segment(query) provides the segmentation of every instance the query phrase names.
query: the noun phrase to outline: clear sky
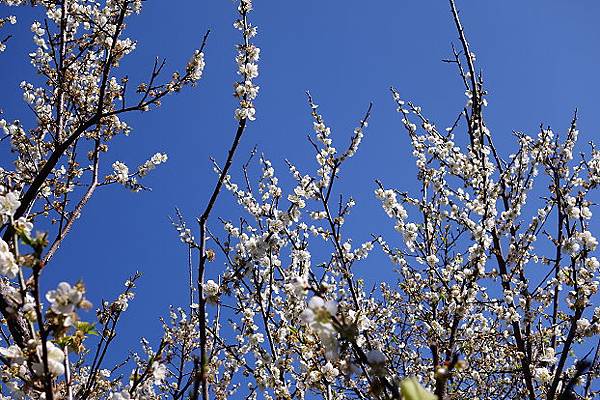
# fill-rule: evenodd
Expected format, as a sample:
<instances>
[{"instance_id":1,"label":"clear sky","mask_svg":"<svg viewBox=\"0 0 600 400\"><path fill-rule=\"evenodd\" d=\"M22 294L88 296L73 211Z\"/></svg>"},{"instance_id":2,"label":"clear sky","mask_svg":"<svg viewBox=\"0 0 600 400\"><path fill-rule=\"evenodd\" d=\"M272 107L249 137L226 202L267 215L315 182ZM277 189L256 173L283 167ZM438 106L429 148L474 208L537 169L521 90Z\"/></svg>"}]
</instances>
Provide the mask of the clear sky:
<instances>
[{"instance_id":1,"label":"clear sky","mask_svg":"<svg viewBox=\"0 0 600 400\"><path fill-rule=\"evenodd\" d=\"M375 177L392 187L410 189L414 184L413 163L408 141L388 89L393 84L405 98L415 100L439 126L449 126L465 104L464 90L453 66L440 62L451 54L450 42L458 43L447 1L348 0L256 1L251 20L260 28L256 41L261 50L257 120L250 124L233 167L235 177L254 145L270 159L282 177L288 177L284 162L287 158L305 169L312 167L312 151L305 138L313 128L304 91L310 90L339 143L345 144L371 100L374 104L372 119L359 153L342 172L342 191L352 192L358 204L349 228L357 243L369 239L370 234L389 230L389 223L373 194ZM142 14L131 19L128 31L139 47L122 66L132 79L146 77L155 56L167 57L167 68L182 68L208 28L212 31L205 51L207 66L199 87L166 99L160 110L128 118L134 130L130 136L115 139L109 158L137 165L159 150L168 153L169 161L146 180L153 192L131 193L117 185L98 191L46 273L48 288L62 280L87 282L90 299L97 305L102 297L113 297L121 288L121 282L136 270L144 271L137 297L125 317L115 350L124 356L129 345L140 336L156 338L160 331L158 316L167 314L169 304L185 306L187 297L186 277L187 253L167 219L179 206L191 225L204 206L215 178L208 158L212 155L222 162L237 124L232 115L236 105L232 93L236 67L234 59L239 33L231 26L236 15L234 1L146 0ZM574 108L579 107L581 141L596 140L600 121L597 98L600 90L599 1L514 0L488 1L458 1L461 16L489 90L488 125L501 143L510 144L512 129L533 133L543 121L558 131L567 129ZM34 47L27 24L13 29L14 36L6 53L0 55L0 104L9 120L32 118L20 95L19 82L32 79L33 71L23 56ZM356 271L374 281L389 276L390 264L377 254ZM231 197L225 192L213 215L235 219L242 211L232 206ZM26 9L15 13L27 22L31 12ZM0 5L1 15L14 12ZM219 231L213 218L212 230Z\"/></svg>"}]
</instances>

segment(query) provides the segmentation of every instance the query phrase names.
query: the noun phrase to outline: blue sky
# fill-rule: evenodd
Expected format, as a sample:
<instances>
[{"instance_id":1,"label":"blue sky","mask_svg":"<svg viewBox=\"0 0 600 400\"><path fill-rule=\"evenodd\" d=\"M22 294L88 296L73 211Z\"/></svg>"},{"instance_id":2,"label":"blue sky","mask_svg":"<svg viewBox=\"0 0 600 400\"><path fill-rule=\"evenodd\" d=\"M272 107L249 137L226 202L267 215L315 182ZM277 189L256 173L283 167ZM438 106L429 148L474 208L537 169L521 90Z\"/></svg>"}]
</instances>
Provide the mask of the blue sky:
<instances>
[{"instance_id":1,"label":"blue sky","mask_svg":"<svg viewBox=\"0 0 600 400\"><path fill-rule=\"evenodd\" d=\"M312 153L306 137L313 127L304 91L310 90L339 143L345 144L371 100L374 104L372 119L359 153L342 172L341 192L351 192L359 203L349 227L357 242L369 239L370 234L389 229L389 224L373 195L375 177L392 187L411 189L415 180L410 147L388 89L393 84L405 98L416 101L439 126L450 125L465 103L464 90L453 66L440 62L451 54L450 42L458 43L447 1L337 1L307 0L299 2L257 0L250 19L260 28L256 41L261 50L257 120L250 124L234 164L235 175L254 145L270 159L282 177L287 177L284 158L307 170L312 164ZM168 153L169 161L145 181L154 191L135 194L116 186L98 191L46 273L49 288L62 280L85 280L93 303L112 297L121 289L121 282L136 270L144 272L136 298L122 323L122 336L114 349L122 355L140 335L155 338L160 332L159 316L167 314L167 304L186 305L187 253L167 219L178 206L191 223L204 207L215 178L208 157L212 155L222 162L237 124L232 115L237 103L232 95L236 67L234 59L239 33L231 26L236 15L234 1L146 0L142 14L129 20L128 35L138 41L138 48L123 64L123 71L133 79L146 77L155 56L167 57L167 69L182 68L208 28L212 31L205 51L207 67L198 87L167 99L159 110L142 115L131 115L132 135L115 139L109 158L137 165L159 150ZM593 1L506 0L502 1L458 1L462 18L489 90L488 125L502 144L510 144L512 129L533 133L542 122L564 132L575 108L579 107L581 141L595 140L600 122L597 97L600 87L599 29L600 3ZM33 46L28 26L32 13L27 9L17 11L1 6L1 14L16 13L25 24L13 29L14 37L0 60L0 104L8 119L30 119L18 85L23 80L32 80L33 72L24 56ZM368 278L374 281L388 275L390 267L382 256L370 260ZM234 218L240 214L225 192L213 215Z\"/></svg>"}]
</instances>

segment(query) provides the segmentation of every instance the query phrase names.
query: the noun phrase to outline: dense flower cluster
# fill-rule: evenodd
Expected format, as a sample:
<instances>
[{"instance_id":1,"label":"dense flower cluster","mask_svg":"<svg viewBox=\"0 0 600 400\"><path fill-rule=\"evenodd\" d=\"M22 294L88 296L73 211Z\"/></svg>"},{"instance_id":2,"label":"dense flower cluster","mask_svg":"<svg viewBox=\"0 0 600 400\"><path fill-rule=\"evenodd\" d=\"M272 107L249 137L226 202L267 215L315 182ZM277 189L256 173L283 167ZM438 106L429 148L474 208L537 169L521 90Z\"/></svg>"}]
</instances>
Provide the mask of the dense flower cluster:
<instances>
[{"instance_id":1,"label":"dense flower cluster","mask_svg":"<svg viewBox=\"0 0 600 400\"><path fill-rule=\"evenodd\" d=\"M26 55L39 78L21 82L22 98L34 115L31 127L5 116L0 121L2 144L7 144L15 156L13 162L0 168L0 310L3 314L2 331L6 332L0 353L2 357L2 398L55 399L126 397L151 399L168 376L165 365L153 355L135 360L146 374L133 373L129 385L118 385L103 360L114 335L116 323L133 297L132 282L115 301L102 304L97 316L101 329L81 319L80 312L90 308L83 283L61 282L57 288L41 294L41 275L83 211L84 207L97 189L117 182L134 191L144 190L141 180L168 157L158 152L135 169L123 161L108 162L107 154L115 136L132 133L124 117L131 112L147 111L160 105L165 97L200 81L205 64L203 46L195 50L184 71L171 73L163 80L164 63L157 61L148 80L134 85L119 69L122 60L136 49L136 42L124 35L128 18L141 11L142 0L109 0L96 2L87 0L39 1L1 0L2 6L35 6L41 19L28 22L33 42L33 50ZM17 21L14 16L0 17L1 32ZM9 35L0 37L0 52L5 50ZM89 337L100 335L99 341L88 347ZM44 228L48 233L33 233L34 226ZM88 355L91 349L97 349L94 355Z\"/></svg>"},{"instance_id":2,"label":"dense flower cluster","mask_svg":"<svg viewBox=\"0 0 600 400\"><path fill-rule=\"evenodd\" d=\"M253 100L258 96L259 86L253 83L253 79L258 77L258 66L257 62L260 56L260 48L249 42L257 33L257 28L248 21L248 14L253 8L251 0L241 0L238 9L240 17L234 24L235 28L243 33L244 42L237 45L237 54L236 59L238 66L238 70L241 80L235 83L234 89L235 89L234 95L239 98L240 104L239 108L235 112L235 118L239 120L254 120L256 112L254 107Z\"/></svg>"},{"instance_id":3,"label":"dense flower cluster","mask_svg":"<svg viewBox=\"0 0 600 400\"><path fill-rule=\"evenodd\" d=\"M134 173L130 173L129 167L124 163L120 161L115 161L112 165L113 173L106 176L106 183L111 183L115 182L121 184L135 192L142 190L145 187L138 182L138 178L141 178L147 175L158 166L166 162L168 158L167 154L159 153L155 153L151 158L140 165Z\"/></svg>"},{"instance_id":4,"label":"dense flower cluster","mask_svg":"<svg viewBox=\"0 0 600 400\"><path fill-rule=\"evenodd\" d=\"M247 121L255 120L259 50L251 41L258 29L249 22L252 0L239 0L235 25L244 39L237 45L236 134L224 167L215 164L218 180L196 233L179 212L173 224L190 254L189 301L185 308L172 307L162 322L163 333L155 345L143 337L124 362L111 367L107 361L121 319L131 303L139 273L131 277L114 300L101 302L94 317L82 312L91 308L83 283L62 282L44 294L41 279L52 258L96 189L116 183L135 191L145 189L140 180L168 158L160 152L133 169L123 161L104 161L114 138L132 130L122 118L130 111L148 111L167 95L198 83L205 66L203 46L194 52L182 73L175 72L163 84L158 80L164 64L156 62L150 80L137 84L137 102L126 102L129 78L116 76L121 59L135 50L136 41L123 36L126 18L141 11L142 0L0 1L6 5L32 4L43 9L47 19L30 24L35 50L29 55L32 65L47 83L22 82L23 99L35 114L37 124L29 129L18 121L0 119L0 126L16 156L13 169L0 169L0 302L2 343L0 353L1 399L88 399L93 400L224 399L390 399L417 400L522 398L532 400L594 399L598 397L600 312L595 299L600 285L593 191L600 185L600 151L592 147L591 155L576 159L578 132L576 115L564 135L543 127L536 134L514 133L515 152L505 155L494 145L494 136L483 115L488 100L452 0L452 10L464 52L453 52L467 99L463 113L451 127L440 130L421 109L392 88L392 98L412 149L419 189L413 193L394 189L377 180L373 202L382 206L381 219L391 219L390 233L365 231L359 242L348 236L346 224L357 202L337 190L341 170L359 149L370 119L371 106L348 136L351 144L341 149L315 100L308 94L314 166L306 167L287 162L292 185L283 185L272 162L260 156L258 182L252 184L245 163L241 185L229 170ZM212 208L223 187L239 205L244 215L222 220L222 232L208 228ZM371 287L360 266L382 263L369 257L377 249L385 254L398 278ZM198 270L194 270L191 255L199 255ZM0 27L15 20L0 17ZM51 229L49 233L33 233L35 228Z\"/></svg>"}]
</instances>

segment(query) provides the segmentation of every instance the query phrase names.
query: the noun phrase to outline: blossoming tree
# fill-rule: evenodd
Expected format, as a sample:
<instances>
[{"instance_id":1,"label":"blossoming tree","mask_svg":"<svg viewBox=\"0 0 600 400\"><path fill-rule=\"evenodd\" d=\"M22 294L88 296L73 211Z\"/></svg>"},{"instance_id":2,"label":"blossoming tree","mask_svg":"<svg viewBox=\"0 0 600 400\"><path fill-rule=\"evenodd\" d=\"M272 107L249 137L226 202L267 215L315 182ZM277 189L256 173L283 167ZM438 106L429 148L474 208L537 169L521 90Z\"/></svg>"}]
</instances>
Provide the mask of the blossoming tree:
<instances>
[{"instance_id":1,"label":"blossoming tree","mask_svg":"<svg viewBox=\"0 0 600 400\"><path fill-rule=\"evenodd\" d=\"M159 152L134 170L120 161L107 167L102 161L114 137L128 132L127 113L150 110L168 96L196 83L202 76L206 36L183 70L162 79L164 63L156 61L146 81L132 84L118 70L121 59L134 50L135 42L124 36L127 18L141 10L142 0L45 0L41 1L2 0L3 5L33 5L44 9L47 19L30 25L37 50L29 57L43 84L22 83L23 97L35 115L34 127L1 118L2 138L15 155L11 169L0 169L0 300L2 345L0 355L1 399L210 399L248 398L403 399L592 399L598 396L600 308L594 308L600 263L593 255L598 243L591 230L591 194L600 182L600 153L592 145L590 154L576 158L577 114L562 136L542 126L536 135L516 133L514 153L505 155L497 147L485 120L486 92L453 0L449 3L461 46L448 61L456 66L468 97L464 110L448 128L440 130L421 108L391 89L391 96L412 147L420 189L414 193L393 189L378 181L375 194L398 234L393 237L373 236L371 240L356 246L343 228L356 202L336 190L340 169L357 153L372 110L368 108L344 147L335 144L325 118L309 93L308 104L315 128L311 140L317 162L310 172L288 163L295 184L289 189L280 184L270 160L261 157L259 182L250 182L245 164L243 182L235 182L231 173L236 151L249 123L255 119L259 50L253 43L257 30L248 18L253 8L252 0L239 0L234 26L240 31L237 58L239 80L235 84L237 127L223 165L214 163L216 178L193 229L180 214L174 222L181 239L197 257L197 266L190 269L189 305L171 308L159 344L142 340L143 352L120 365L106 365L118 323L132 298L139 273L127 281L122 295L97 307L97 322L82 322L78 311L94 307L86 298L84 283L60 283L57 288L41 294L40 283L54 256L96 190L119 183L135 191L143 189L142 178L168 158ZM369 290L354 266L366 262L371 251L383 251L399 278ZM218 221L212 214L223 188L238 201L242 213ZM224 265L212 279L206 276L207 265ZM17 20L11 16L0 19L0 28ZM0 52L11 42L0 36Z\"/></svg>"}]
</instances>

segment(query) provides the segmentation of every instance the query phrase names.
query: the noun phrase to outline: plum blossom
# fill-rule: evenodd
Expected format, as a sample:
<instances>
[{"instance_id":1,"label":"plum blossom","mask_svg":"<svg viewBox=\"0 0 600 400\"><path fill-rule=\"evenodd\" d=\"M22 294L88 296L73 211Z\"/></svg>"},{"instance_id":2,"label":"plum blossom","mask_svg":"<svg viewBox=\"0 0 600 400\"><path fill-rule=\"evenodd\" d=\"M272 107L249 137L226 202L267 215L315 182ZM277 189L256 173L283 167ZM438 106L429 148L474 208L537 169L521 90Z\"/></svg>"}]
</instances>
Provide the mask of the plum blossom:
<instances>
[{"instance_id":1,"label":"plum blossom","mask_svg":"<svg viewBox=\"0 0 600 400\"><path fill-rule=\"evenodd\" d=\"M46 295L46 299L51 303L51 309L54 313L67 316L73 313L75 309L83 299L83 293L78 287L72 287L68 282L62 282L58 284L57 289L49 291Z\"/></svg>"},{"instance_id":2,"label":"plum blossom","mask_svg":"<svg viewBox=\"0 0 600 400\"><path fill-rule=\"evenodd\" d=\"M14 221L13 225L16 230L21 233L28 235L30 234L32 229L33 229L33 225L28 219L24 217L20 217L20 218L15 221Z\"/></svg>"},{"instance_id":3,"label":"plum blossom","mask_svg":"<svg viewBox=\"0 0 600 400\"><path fill-rule=\"evenodd\" d=\"M246 120L251 121L255 120L256 111L253 101L258 96L259 87L253 83L253 79L259 76L259 71L257 62L260 57L260 48L249 42L249 39L255 36L257 31L255 27L248 22L247 15L253 9L251 0L241 0L238 9L241 18L235 22L234 26L243 33L244 39L244 43L237 45L237 54L236 59L238 66L238 74L242 77L240 81L235 83L235 96L239 98L240 103L234 114L235 118L240 121Z\"/></svg>"},{"instance_id":4,"label":"plum blossom","mask_svg":"<svg viewBox=\"0 0 600 400\"><path fill-rule=\"evenodd\" d=\"M123 163L119 161L115 161L112 165L114 172L114 177L116 181L123 184L127 182L129 178L129 168Z\"/></svg>"},{"instance_id":5,"label":"plum blossom","mask_svg":"<svg viewBox=\"0 0 600 400\"><path fill-rule=\"evenodd\" d=\"M8 245L1 237L0 239L0 274L4 275L10 278L14 278L17 274L19 270L19 267L15 260L15 258Z\"/></svg>"},{"instance_id":6,"label":"plum blossom","mask_svg":"<svg viewBox=\"0 0 600 400\"><path fill-rule=\"evenodd\" d=\"M193 56L189 62L186 68L187 73L189 74L191 79L194 83L200 80L202 76L204 68L205 68L204 53L199 50L196 50Z\"/></svg>"},{"instance_id":7,"label":"plum blossom","mask_svg":"<svg viewBox=\"0 0 600 400\"><path fill-rule=\"evenodd\" d=\"M586 318L582 318L577 321L576 325L578 333L583 336L587 336L589 332L588 332L591 326L591 322Z\"/></svg>"},{"instance_id":8,"label":"plum blossom","mask_svg":"<svg viewBox=\"0 0 600 400\"><path fill-rule=\"evenodd\" d=\"M331 318L337 314L338 307L336 301L326 301L322 298L318 296L313 296L308 303L308 307L302 313L301 317L304 322L310 325L315 324L331 324Z\"/></svg>"},{"instance_id":9,"label":"plum blossom","mask_svg":"<svg viewBox=\"0 0 600 400\"><path fill-rule=\"evenodd\" d=\"M218 299L219 291L220 289L218 283L217 283L213 280L207 280L203 285L204 294L206 299L210 302L212 303L216 303Z\"/></svg>"},{"instance_id":10,"label":"plum blossom","mask_svg":"<svg viewBox=\"0 0 600 400\"><path fill-rule=\"evenodd\" d=\"M163 364L155 361L152 365L152 374L155 386L160 384L166 379L167 375L167 367Z\"/></svg>"},{"instance_id":11,"label":"plum blossom","mask_svg":"<svg viewBox=\"0 0 600 400\"><path fill-rule=\"evenodd\" d=\"M545 363L552 364L556 363L557 360L555 351L553 348L549 347L545 349L544 350L542 357L540 357L540 361Z\"/></svg>"},{"instance_id":12,"label":"plum blossom","mask_svg":"<svg viewBox=\"0 0 600 400\"><path fill-rule=\"evenodd\" d=\"M534 368L534 375L536 379L542 383L546 383L550 381L552 377L551 373L548 368L544 367Z\"/></svg>"},{"instance_id":13,"label":"plum blossom","mask_svg":"<svg viewBox=\"0 0 600 400\"><path fill-rule=\"evenodd\" d=\"M290 282L286 285L288 289L292 293L297 297L302 297L306 295L309 286L307 278L300 276L293 276L290 280Z\"/></svg>"},{"instance_id":14,"label":"plum blossom","mask_svg":"<svg viewBox=\"0 0 600 400\"><path fill-rule=\"evenodd\" d=\"M182 71L161 80L159 62L146 81L134 82L114 69L136 48L136 41L121 35L126 25L118 22L140 11L142 0L96 2L75 0L67 2L34 2L48 21L31 23L34 49L27 56L42 79L21 82L22 98L37 117L26 122L0 120L0 129L16 158L0 171L0 217L4 230L14 226L18 241L7 235L0 245L1 299L5 327L15 316L20 324L5 333L27 332L20 348L16 339L0 349L5 365L0 372L12 398L43 400L40 327L46 328L49 365L56 397L70 397L66 389L93 400L187 398L204 385L214 399L319 397L340 400L345 396L434 400L429 389L449 378L444 397L483 399L561 397L567 381L576 374L577 360L600 333L600 307L595 308L600 262L592 253L598 246L592 218L593 190L600 186L600 151L592 146L591 156L576 161L576 117L564 135L543 127L536 134L514 133L515 153L504 153L511 142L489 130L483 110L487 94L471 65L475 60L469 49L458 50L456 64L467 94L466 107L453 124L441 131L424 110L392 89L392 94L412 157L418 186L391 188L376 180L375 199L383 209L352 227L354 181L337 182L355 169L347 168L365 138L370 110L345 136L326 123L320 108L309 95L312 165L299 168L286 159L291 179L280 178L271 162L261 155L257 175L249 161L242 165L243 182L235 182L237 174L227 170L220 182L238 204L243 214L223 217L223 239L208 227L218 223L214 212L198 233L180 219L175 227L191 258L204 248L193 236L215 243L200 259L214 261L206 273L214 278L197 287L200 271L192 266L189 272L189 308L172 306L161 319L163 332L156 349L145 338L121 366L89 365L87 356L69 363L71 379L66 378L64 343L79 354L91 352L89 336L97 333L102 347L123 331L120 319L134 297L132 280L114 302L105 301L97 311L97 321L84 322L76 313L85 301L83 288L63 282L45 296L49 304L36 305L34 266L51 253L44 243L59 243L77 217L87 194L117 182L135 191L145 188L137 181L168 159L164 153L156 153L134 169L119 161L105 165L112 138L128 135L131 129L125 117L127 110L146 111L161 104L164 97L202 79L206 62L201 48L195 51ZM249 122L255 119L261 51L252 41L258 31L250 20L251 0L239 0L234 26L242 36L235 48L236 144L227 156L235 165L240 160L234 149ZM585 372L591 383L588 398L598 398L596 366ZM34 224L48 228L48 236L29 237ZM549 395L554 376L561 378L557 393ZM198 298L199 288L207 303L218 305L206 308ZM374 270L391 274L382 283ZM584 386L577 384L575 397L583 397ZM9 5L32 3L18 0L4 0ZM15 213L22 206L28 212L16 218ZM459 362L444 362L456 352ZM215 161L214 168L219 177L223 171ZM407 170L398 171L403 185ZM373 258L372 253L379 251L387 257ZM39 175L40 169L51 171L47 177ZM69 146L71 133L80 135Z\"/></svg>"},{"instance_id":15,"label":"plum blossom","mask_svg":"<svg viewBox=\"0 0 600 400\"><path fill-rule=\"evenodd\" d=\"M48 369L52 376L57 377L64 374L65 370L64 365L65 355L62 349L61 349L55 345L50 341L46 341ZM38 376L42 376L44 373L44 366L43 362L36 362L32 364L34 371ZM38 343L37 348L37 356L41 359L43 355L42 345Z\"/></svg>"},{"instance_id":16,"label":"plum blossom","mask_svg":"<svg viewBox=\"0 0 600 400\"><path fill-rule=\"evenodd\" d=\"M138 176L142 177L146 176L151 171L161 164L165 163L168 158L166 154L160 153L155 153L152 157L143 164L138 167ZM128 175L127 171L124 175Z\"/></svg>"},{"instance_id":17,"label":"plum blossom","mask_svg":"<svg viewBox=\"0 0 600 400\"><path fill-rule=\"evenodd\" d=\"M4 222L12 217L20 205L21 205L18 194L15 192L9 192L3 195L0 195L0 216L3 222Z\"/></svg>"},{"instance_id":18,"label":"plum blossom","mask_svg":"<svg viewBox=\"0 0 600 400\"><path fill-rule=\"evenodd\" d=\"M567 239L563 247L566 252L572 256L570 257L574 257L580 252L581 248L581 244L580 242L577 238L573 237L570 237L572 238Z\"/></svg>"},{"instance_id":19,"label":"plum blossom","mask_svg":"<svg viewBox=\"0 0 600 400\"><path fill-rule=\"evenodd\" d=\"M434 254L433 254L426 256L426 262L429 266L433 267L434 266L439 262L439 258Z\"/></svg>"},{"instance_id":20,"label":"plum blossom","mask_svg":"<svg viewBox=\"0 0 600 400\"><path fill-rule=\"evenodd\" d=\"M334 382L337 377L339 374L339 369L336 368L331 362L332 361L328 361L323 367L323 368L322 372L325 379L329 382Z\"/></svg>"},{"instance_id":21,"label":"plum blossom","mask_svg":"<svg viewBox=\"0 0 600 400\"><path fill-rule=\"evenodd\" d=\"M300 314L300 319L312 329L320 338L325 348L327 357L331 359L337 357L337 333L332 323L332 318L337 314L338 306L335 301L326 301L322 298L318 296L313 296L308 303L308 307Z\"/></svg>"},{"instance_id":22,"label":"plum blossom","mask_svg":"<svg viewBox=\"0 0 600 400\"><path fill-rule=\"evenodd\" d=\"M586 230L580 234L579 239L585 247L586 249L591 250L595 250L598 244L598 240L594 237L590 231Z\"/></svg>"},{"instance_id":23,"label":"plum blossom","mask_svg":"<svg viewBox=\"0 0 600 400\"><path fill-rule=\"evenodd\" d=\"M0 348L0 355L10 360L11 364L21 365L25 362L25 357L20 347L16 345L12 345L7 348Z\"/></svg>"}]
</instances>

